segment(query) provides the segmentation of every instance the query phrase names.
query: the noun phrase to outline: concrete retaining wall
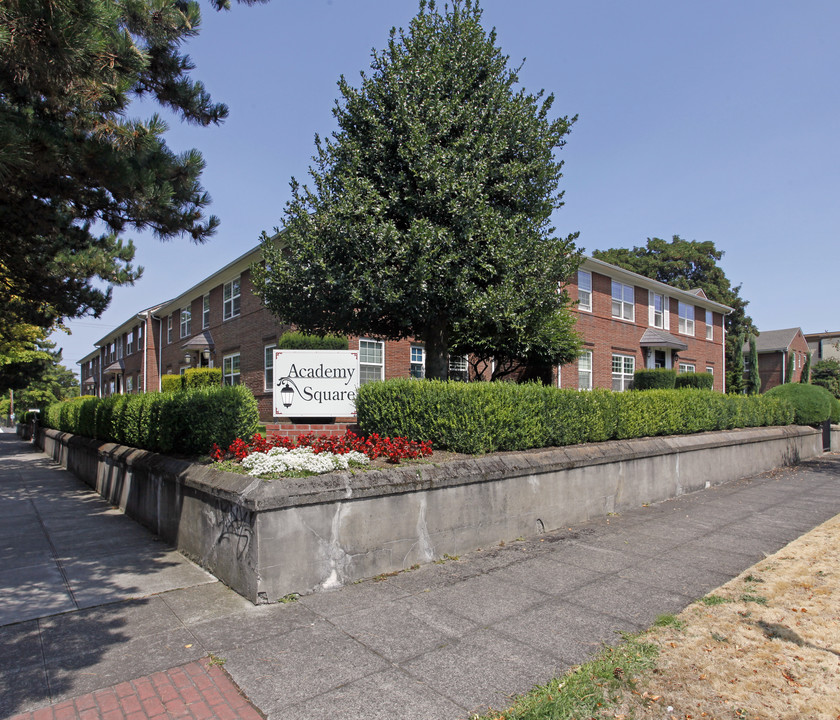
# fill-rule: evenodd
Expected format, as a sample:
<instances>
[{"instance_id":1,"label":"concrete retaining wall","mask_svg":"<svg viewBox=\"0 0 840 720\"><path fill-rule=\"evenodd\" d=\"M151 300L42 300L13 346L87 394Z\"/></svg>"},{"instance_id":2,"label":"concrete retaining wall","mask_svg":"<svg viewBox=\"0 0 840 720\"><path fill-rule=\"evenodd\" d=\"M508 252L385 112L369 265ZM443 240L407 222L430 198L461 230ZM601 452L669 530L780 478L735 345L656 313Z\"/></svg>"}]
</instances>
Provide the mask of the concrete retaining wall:
<instances>
[{"instance_id":1,"label":"concrete retaining wall","mask_svg":"<svg viewBox=\"0 0 840 720\"><path fill-rule=\"evenodd\" d=\"M51 430L40 430L36 441L48 454L126 512L255 603L276 600L292 592L301 594L329 588L521 536L527 536L679 495L821 455L821 433L809 427L791 426L621 441L471 458L440 465L413 465L381 471L335 473L311 478L263 481L127 447L101 443ZM832 449L840 448L840 428L833 428Z\"/></svg>"}]
</instances>

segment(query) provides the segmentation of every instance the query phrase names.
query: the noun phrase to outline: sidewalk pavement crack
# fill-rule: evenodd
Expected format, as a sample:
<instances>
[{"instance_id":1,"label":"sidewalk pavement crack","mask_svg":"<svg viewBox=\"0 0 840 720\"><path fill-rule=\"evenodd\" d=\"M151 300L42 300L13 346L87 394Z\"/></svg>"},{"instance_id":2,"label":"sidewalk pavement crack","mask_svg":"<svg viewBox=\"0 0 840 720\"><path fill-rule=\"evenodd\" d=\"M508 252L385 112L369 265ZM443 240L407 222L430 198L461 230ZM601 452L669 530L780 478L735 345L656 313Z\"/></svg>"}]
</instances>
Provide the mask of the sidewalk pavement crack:
<instances>
[{"instance_id":1,"label":"sidewalk pavement crack","mask_svg":"<svg viewBox=\"0 0 840 720\"><path fill-rule=\"evenodd\" d=\"M54 701L46 660L41 623L41 619L36 619L38 631L39 648L40 650L42 665L42 669L50 703Z\"/></svg>"},{"instance_id":2,"label":"sidewalk pavement crack","mask_svg":"<svg viewBox=\"0 0 840 720\"><path fill-rule=\"evenodd\" d=\"M34 501L31 498L29 501L32 507L34 513L39 523L50 548L53 559L61 575L66 590L76 609L81 609L70 583L62 563L58 555L57 549L54 544Z\"/></svg>"}]
</instances>

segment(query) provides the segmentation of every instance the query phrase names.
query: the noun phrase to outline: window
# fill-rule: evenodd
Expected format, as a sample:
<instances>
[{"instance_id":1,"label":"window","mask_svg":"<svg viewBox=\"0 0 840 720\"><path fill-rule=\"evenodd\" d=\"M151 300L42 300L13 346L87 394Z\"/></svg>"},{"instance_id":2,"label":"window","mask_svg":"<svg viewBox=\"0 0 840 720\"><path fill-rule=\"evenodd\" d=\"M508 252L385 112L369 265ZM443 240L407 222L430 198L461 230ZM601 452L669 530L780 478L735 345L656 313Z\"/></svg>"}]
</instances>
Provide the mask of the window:
<instances>
[{"instance_id":1,"label":"window","mask_svg":"<svg viewBox=\"0 0 840 720\"><path fill-rule=\"evenodd\" d=\"M125 354L130 356L133 352L134 335L133 331L127 334L126 339L126 347Z\"/></svg>"},{"instance_id":2,"label":"window","mask_svg":"<svg viewBox=\"0 0 840 720\"><path fill-rule=\"evenodd\" d=\"M612 280L612 316L616 318L632 321L634 320L634 288Z\"/></svg>"},{"instance_id":3,"label":"window","mask_svg":"<svg viewBox=\"0 0 840 720\"><path fill-rule=\"evenodd\" d=\"M584 350L578 358L578 390L592 390L592 351Z\"/></svg>"},{"instance_id":4,"label":"window","mask_svg":"<svg viewBox=\"0 0 840 720\"><path fill-rule=\"evenodd\" d=\"M714 337L714 327L713 312L708 310L707 309L706 314L706 340L713 341Z\"/></svg>"},{"instance_id":5,"label":"window","mask_svg":"<svg viewBox=\"0 0 840 720\"><path fill-rule=\"evenodd\" d=\"M180 337L185 338L191 334L191 308L188 306L180 310Z\"/></svg>"},{"instance_id":6,"label":"window","mask_svg":"<svg viewBox=\"0 0 840 720\"><path fill-rule=\"evenodd\" d=\"M579 301L578 306L580 310L588 311L592 311L592 275L589 271L578 270L578 297Z\"/></svg>"},{"instance_id":7,"label":"window","mask_svg":"<svg viewBox=\"0 0 840 720\"><path fill-rule=\"evenodd\" d=\"M421 379L425 377L425 367L424 348L421 346L411 346L410 351L410 377Z\"/></svg>"},{"instance_id":8,"label":"window","mask_svg":"<svg viewBox=\"0 0 840 720\"><path fill-rule=\"evenodd\" d=\"M239 277L227 283L223 287L223 315L224 321L240 315L240 278Z\"/></svg>"},{"instance_id":9,"label":"window","mask_svg":"<svg viewBox=\"0 0 840 720\"><path fill-rule=\"evenodd\" d=\"M359 344L360 380L360 384L364 384L368 382L382 380L384 377L384 343L380 341L360 339Z\"/></svg>"},{"instance_id":10,"label":"window","mask_svg":"<svg viewBox=\"0 0 840 720\"><path fill-rule=\"evenodd\" d=\"M274 356L274 351L277 347L275 343L264 347L264 388L267 392L273 390L273 378Z\"/></svg>"},{"instance_id":11,"label":"window","mask_svg":"<svg viewBox=\"0 0 840 720\"><path fill-rule=\"evenodd\" d=\"M206 293L203 297L203 306L202 325L202 329L207 329L210 325L210 295Z\"/></svg>"},{"instance_id":12,"label":"window","mask_svg":"<svg viewBox=\"0 0 840 720\"><path fill-rule=\"evenodd\" d=\"M469 379L468 362L466 356L450 356L448 362L448 379L458 381L467 382Z\"/></svg>"},{"instance_id":13,"label":"window","mask_svg":"<svg viewBox=\"0 0 840 720\"><path fill-rule=\"evenodd\" d=\"M707 366L706 369L706 373L711 374L709 375L714 375L714 368L711 366Z\"/></svg>"},{"instance_id":14,"label":"window","mask_svg":"<svg viewBox=\"0 0 840 720\"><path fill-rule=\"evenodd\" d=\"M121 335L116 341L117 359L123 359L123 339Z\"/></svg>"},{"instance_id":15,"label":"window","mask_svg":"<svg viewBox=\"0 0 840 720\"><path fill-rule=\"evenodd\" d=\"M132 393L133 391L133 377L129 375L126 379L126 392L128 393Z\"/></svg>"},{"instance_id":16,"label":"window","mask_svg":"<svg viewBox=\"0 0 840 720\"><path fill-rule=\"evenodd\" d=\"M635 367L635 356L612 354L612 387L613 391L623 391L629 389L632 383Z\"/></svg>"},{"instance_id":17,"label":"window","mask_svg":"<svg viewBox=\"0 0 840 720\"><path fill-rule=\"evenodd\" d=\"M680 374L687 373L695 373L695 365L687 363L679 363L678 370Z\"/></svg>"},{"instance_id":18,"label":"window","mask_svg":"<svg viewBox=\"0 0 840 720\"><path fill-rule=\"evenodd\" d=\"M665 297L661 294L650 292L650 299L649 324L656 328L665 329L665 306Z\"/></svg>"},{"instance_id":19,"label":"window","mask_svg":"<svg viewBox=\"0 0 840 720\"><path fill-rule=\"evenodd\" d=\"M679 301L678 306L679 323L678 328L679 333L693 336L695 332L694 321L694 306Z\"/></svg>"},{"instance_id":20,"label":"window","mask_svg":"<svg viewBox=\"0 0 840 720\"><path fill-rule=\"evenodd\" d=\"M223 358L223 385L238 385L240 382L240 354L238 353Z\"/></svg>"},{"instance_id":21,"label":"window","mask_svg":"<svg viewBox=\"0 0 840 720\"><path fill-rule=\"evenodd\" d=\"M167 342L168 344L172 343L173 318L171 314L167 319Z\"/></svg>"}]
</instances>

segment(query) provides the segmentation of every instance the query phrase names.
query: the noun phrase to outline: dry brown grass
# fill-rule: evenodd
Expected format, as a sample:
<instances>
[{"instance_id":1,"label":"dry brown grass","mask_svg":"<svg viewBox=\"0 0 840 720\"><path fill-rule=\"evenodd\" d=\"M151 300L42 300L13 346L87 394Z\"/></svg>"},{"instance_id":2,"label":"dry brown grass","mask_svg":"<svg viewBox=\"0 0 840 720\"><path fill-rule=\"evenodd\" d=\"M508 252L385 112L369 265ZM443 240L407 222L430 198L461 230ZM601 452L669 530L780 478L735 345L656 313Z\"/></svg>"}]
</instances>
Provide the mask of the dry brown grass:
<instances>
[{"instance_id":1,"label":"dry brown grass","mask_svg":"<svg viewBox=\"0 0 840 720\"><path fill-rule=\"evenodd\" d=\"M762 720L837 720L840 716L840 516L837 516L716 590L703 601L695 602L676 617L683 625L655 628L646 638L658 646L660 653L654 672L639 680L634 692L627 691L619 707L610 710L605 717L656 720L699 720L743 718Z\"/></svg>"}]
</instances>

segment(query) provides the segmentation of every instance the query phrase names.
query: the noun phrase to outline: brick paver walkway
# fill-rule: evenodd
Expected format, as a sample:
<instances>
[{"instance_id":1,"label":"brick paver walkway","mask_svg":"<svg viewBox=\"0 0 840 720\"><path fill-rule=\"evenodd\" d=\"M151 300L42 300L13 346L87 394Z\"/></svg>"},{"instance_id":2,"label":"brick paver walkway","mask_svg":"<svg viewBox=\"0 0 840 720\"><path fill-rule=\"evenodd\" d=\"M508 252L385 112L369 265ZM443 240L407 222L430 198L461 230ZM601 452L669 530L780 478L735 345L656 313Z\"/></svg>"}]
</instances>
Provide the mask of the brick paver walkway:
<instances>
[{"instance_id":1,"label":"brick paver walkway","mask_svg":"<svg viewBox=\"0 0 840 720\"><path fill-rule=\"evenodd\" d=\"M245 698L226 672L219 666L205 659L91 693L34 711L13 716L11 720L166 720L172 718L187 720L263 720L264 716Z\"/></svg>"}]
</instances>

